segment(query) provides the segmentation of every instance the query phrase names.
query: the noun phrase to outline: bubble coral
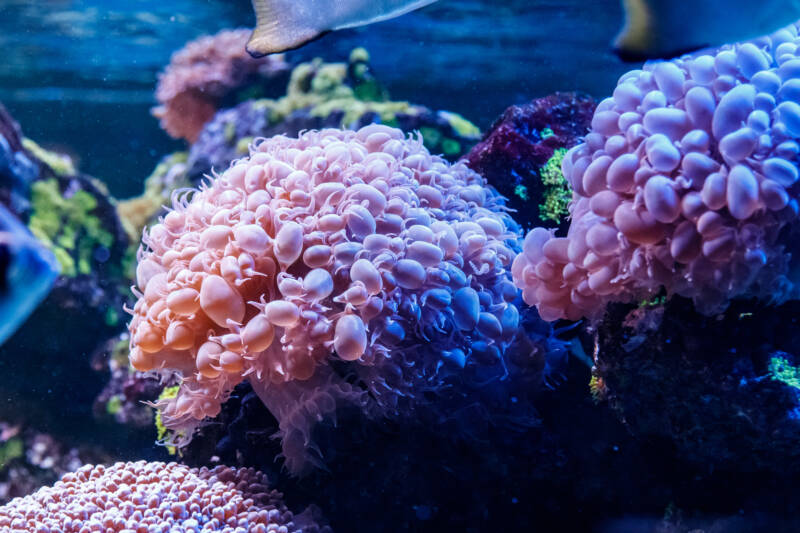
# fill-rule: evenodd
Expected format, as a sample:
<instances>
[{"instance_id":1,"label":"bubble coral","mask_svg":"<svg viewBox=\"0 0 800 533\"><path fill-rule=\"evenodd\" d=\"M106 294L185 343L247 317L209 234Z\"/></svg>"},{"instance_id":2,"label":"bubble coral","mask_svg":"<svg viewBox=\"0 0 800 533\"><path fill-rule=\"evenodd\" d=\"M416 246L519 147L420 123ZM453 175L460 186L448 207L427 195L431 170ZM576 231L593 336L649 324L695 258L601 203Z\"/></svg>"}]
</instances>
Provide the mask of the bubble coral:
<instances>
[{"instance_id":1,"label":"bubble coral","mask_svg":"<svg viewBox=\"0 0 800 533\"><path fill-rule=\"evenodd\" d=\"M100 465L86 465L74 472L65 475L51 487L45 487L28 496L15 499L0 509L0 526L5 531L33 532L54 531L72 532L97 531L128 533L148 531L216 531L233 533L244 532L314 532L329 529L320 527L305 513L295 516L287 509L279 492L269 489L266 476L251 469L236 469L223 466L195 469L180 464L140 461L124 463L120 462L107 467Z\"/></svg>"},{"instance_id":2,"label":"bubble coral","mask_svg":"<svg viewBox=\"0 0 800 533\"><path fill-rule=\"evenodd\" d=\"M537 228L528 234L513 267L514 281L522 289L525 302L537 306L543 319L574 318L601 313L608 301L627 301L652 295L663 287L669 293L690 297L701 312L711 314L724 309L731 297L750 296L782 301L796 295L787 243L797 221L797 156L800 151L800 58L797 26L790 26L770 36L664 62L653 62L622 76L612 96L599 104L584 143L571 149L564 160L563 171L574 190L571 208L572 221L566 238L555 238L547 229Z\"/></svg>"},{"instance_id":3,"label":"bubble coral","mask_svg":"<svg viewBox=\"0 0 800 533\"><path fill-rule=\"evenodd\" d=\"M447 369L460 369L474 361L497 361L518 330L519 312L510 302L518 295L508 272L520 239L515 225L505 211L501 198L485 187L484 179L460 163L453 165L427 151L419 138L406 139L400 130L372 124L357 131L328 130L306 132L296 139L279 136L253 143L251 153L190 197L176 196L172 210L144 236L137 269L138 298L131 323L131 361L136 370L175 369L184 379L176 399L162 403L164 424L188 437L203 418L215 416L231 389L246 377L279 422L288 467L305 454L312 422L331 416L338 401L364 401L364 390L379 411L390 413L401 403L436 386ZM348 373L357 375L358 387L340 377L328 362L350 363Z\"/></svg>"},{"instance_id":4,"label":"bubble coral","mask_svg":"<svg viewBox=\"0 0 800 533\"><path fill-rule=\"evenodd\" d=\"M188 44L172 56L170 64L159 76L156 98L160 105L152 110L170 136L194 142L207 121L211 119L224 99L229 95L253 82L276 81L276 89L282 89L289 69L282 54L253 59L245 50L245 45L249 37L250 29L224 30L212 36L204 36Z\"/></svg>"}]
</instances>

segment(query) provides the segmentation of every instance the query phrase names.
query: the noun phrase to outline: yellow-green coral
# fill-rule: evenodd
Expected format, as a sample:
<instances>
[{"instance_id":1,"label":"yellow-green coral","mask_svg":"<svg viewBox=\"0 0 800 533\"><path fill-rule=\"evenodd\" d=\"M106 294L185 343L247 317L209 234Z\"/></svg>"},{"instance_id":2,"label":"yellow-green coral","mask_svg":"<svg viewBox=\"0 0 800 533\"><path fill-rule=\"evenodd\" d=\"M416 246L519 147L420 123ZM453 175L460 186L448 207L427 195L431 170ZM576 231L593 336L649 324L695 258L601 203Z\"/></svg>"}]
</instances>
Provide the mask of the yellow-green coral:
<instances>
[{"instance_id":1,"label":"yellow-green coral","mask_svg":"<svg viewBox=\"0 0 800 533\"><path fill-rule=\"evenodd\" d=\"M34 141L28 138L22 138L23 147L33 154L35 157L43 162L52 169L55 174L59 176L74 176L77 172L72 159L67 155L44 149Z\"/></svg>"},{"instance_id":2,"label":"yellow-green coral","mask_svg":"<svg viewBox=\"0 0 800 533\"><path fill-rule=\"evenodd\" d=\"M24 445L22 440L17 437L13 437L0 445L0 469L4 468L12 461L23 456L24 454Z\"/></svg>"},{"instance_id":3,"label":"yellow-green coral","mask_svg":"<svg viewBox=\"0 0 800 533\"><path fill-rule=\"evenodd\" d=\"M770 359L769 366L769 371L773 379L795 388L800 389L800 366L792 365L786 358L778 356L774 356Z\"/></svg>"},{"instance_id":4,"label":"yellow-green coral","mask_svg":"<svg viewBox=\"0 0 800 533\"><path fill-rule=\"evenodd\" d=\"M602 378L596 375L592 375L589 384L590 393L594 402L599 403L603 401L607 398L608 392L607 388Z\"/></svg>"},{"instance_id":5,"label":"yellow-green coral","mask_svg":"<svg viewBox=\"0 0 800 533\"><path fill-rule=\"evenodd\" d=\"M477 141L480 137L481 133L479 128L461 115L453 112L445 111L440 111L439 116L445 119L457 134L463 137L473 138Z\"/></svg>"},{"instance_id":6,"label":"yellow-green coral","mask_svg":"<svg viewBox=\"0 0 800 533\"><path fill-rule=\"evenodd\" d=\"M118 395L114 395L110 397L106 404L106 410L107 414L113 416L117 414L121 411L123 404L123 398Z\"/></svg>"},{"instance_id":7,"label":"yellow-green coral","mask_svg":"<svg viewBox=\"0 0 800 533\"><path fill-rule=\"evenodd\" d=\"M155 425L157 433L157 440L160 442L166 442L170 436L170 430L164 426L160 410L156 410L155 417ZM180 387L178 385L164 388L158 399L159 401L173 399L177 396ZM175 455L177 450L174 446L167 445L166 448L170 455Z\"/></svg>"},{"instance_id":8,"label":"yellow-green coral","mask_svg":"<svg viewBox=\"0 0 800 533\"><path fill-rule=\"evenodd\" d=\"M572 192L567 181L564 176L561 167L563 159L567 152L565 148L556 149L553 155L540 170L541 181L544 186L544 203L539 206L540 218L543 220L551 220L555 222L560 223L563 217L568 214L568 206L572 196Z\"/></svg>"},{"instance_id":9,"label":"yellow-green coral","mask_svg":"<svg viewBox=\"0 0 800 533\"><path fill-rule=\"evenodd\" d=\"M97 206L97 200L93 195L83 190L78 190L66 196L62 195L58 181L53 179L34 182L31 191L32 214L27 225L32 233L52 250L61 266L62 274L66 276L74 276L78 274L90 274L92 255L97 245L109 248L113 245L113 236L103 228L100 219L91 214Z\"/></svg>"}]
</instances>

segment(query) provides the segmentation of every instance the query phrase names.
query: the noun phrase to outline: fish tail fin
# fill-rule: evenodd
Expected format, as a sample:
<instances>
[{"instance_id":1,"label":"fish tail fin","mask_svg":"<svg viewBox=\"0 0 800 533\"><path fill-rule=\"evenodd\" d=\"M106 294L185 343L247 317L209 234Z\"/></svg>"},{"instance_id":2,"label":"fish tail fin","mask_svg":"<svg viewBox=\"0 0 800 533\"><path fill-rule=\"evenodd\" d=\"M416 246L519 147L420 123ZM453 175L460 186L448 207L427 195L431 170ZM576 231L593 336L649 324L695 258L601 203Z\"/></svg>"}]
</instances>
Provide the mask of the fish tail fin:
<instances>
[{"instance_id":1,"label":"fish tail fin","mask_svg":"<svg viewBox=\"0 0 800 533\"><path fill-rule=\"evenodd\" d=\"M652 46L654 27L654 13L650 2L646 0L622 0L625 16L625 24L614 42L614 52L624 60L635 60Z\"/></svg>"},{"instance_id":2,"label":"fish tail fin","mask_svg":"<svg viewBox=\"0 0 800 533\"><path fill-rule=\"evenodd\" d=\"M309 17L302 14L298 9L307 3L297 0L251 0L256 16L256 26L247 45L247 51L256 58L297 48L327 33L325 29L316 28L309 25Z\"/></svg>"},{"instance_id":3,"label":"fish tail fin","mask_svg":"<svg viewBox=\"0 0 800 533\"><path fill-rule=\"evenodd\" d=\"M689 21L696 19L703 19L701 12L708 8L701 3L686 3L675 0L622 0L626 23L614 41L614 52L624 61L640 61L656 58L671 58L709 45L709 43L697 39L692 30L693 25Z\"/></svg>"}]
</instances>

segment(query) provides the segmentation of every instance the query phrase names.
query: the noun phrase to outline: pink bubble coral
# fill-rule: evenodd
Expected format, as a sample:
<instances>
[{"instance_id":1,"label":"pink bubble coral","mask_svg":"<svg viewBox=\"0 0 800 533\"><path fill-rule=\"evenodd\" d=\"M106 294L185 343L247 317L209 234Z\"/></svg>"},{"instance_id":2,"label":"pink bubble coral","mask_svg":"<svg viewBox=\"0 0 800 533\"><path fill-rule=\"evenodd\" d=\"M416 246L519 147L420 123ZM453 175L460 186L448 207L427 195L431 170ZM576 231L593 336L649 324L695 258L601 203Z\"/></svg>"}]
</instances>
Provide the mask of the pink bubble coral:
<instances>
[{"instance_id":1,"label":"pink bubble coral","mask_svg":"<svg viewBox=\"0 0 800 533\"><path fill-rule=\"evenodd\" d=\"M305 513L295 516L286 507L279 492L269 489L266 476L251 469L239 469L224 467L194 469L181 464L139 461L106 466L85 465L73 473L66 474L53 487L45 487L28 496L15 499L0 508L0 527L3 531L34 533L56 531L67 533L81 533L93 531L132 533L179 531L204 531L265 533L313 532L330 529L320 527Z\"/></svg>"},{"instance_id":2,"label":"pink bubble coral","mask_svg":"<svg viewBox=\"0 0 800 533\"><path fill-rule=\"evenodd\" d=\"M789 277L791 269L787 235L796 228L800 123L800 61L798 28L795 24L767 37L669 61L649 63L622 76L612 96L599 104L584 143L570 150L563 162L564 174L574 189L571 211L572 222L566 238L557 238L541 227L529 233L513 266L514 282L523 289L524 301L537 307L545 320L597 315L609 301L627 301L652 295L663 287L667 292L692 298L700 311L708 314L723 310L731 297L752 296L781 301L798 295L796 286Z\"/></svg>"},{"instance_id":3,"label":"pink bubble coral","mask_svg":"<svg viewBox=\"0 0 800 533\"><path fill-rule=\"evenodd\" d=\"M297 139L278 136L254 143L249 157L240 161L191 196L176 197L171 211L145 235L137 269L138 297L131 323L131 362L137 370L172 369L184 378L177 398L161 403L163 423L188 438L201 420L217 415L231 388L246 378L279 422L288 466L294 470L306 455L312 423L332 415L339 401L370 402L380 411L395 411L399 402L436 387L442 365L461 369L472 359L497 361L518 330L519 313L510 302L517 296L509 271L519 236L499 197L485 186L483 179L461 163L452 165L425 150L420 138L406 139L400 130L373 124L357 131L327 130L306 132ZM329 363L346 362L362 388L340 377Z\"/></svg>"},{"instance_id":4,"label":"pink bubble coral","mask_svg":"<svg viewBox=\"0 0 800 533\"><path fill-rule=\"evenodd\" d=\"M175 138L182 138L194 143L205 124L213 117L223 99L232 92L254 82L277 80L276 87L282 89L289 69L282 54L255 59L245 51L245 45L249 38L250 29L224 30L216 35L202 37L189 43L182 49L173 54L170 64L159 76L156 98L160 105L153 109L153 114L160 119L162 128Z\"/></svg>"}]
</instances>

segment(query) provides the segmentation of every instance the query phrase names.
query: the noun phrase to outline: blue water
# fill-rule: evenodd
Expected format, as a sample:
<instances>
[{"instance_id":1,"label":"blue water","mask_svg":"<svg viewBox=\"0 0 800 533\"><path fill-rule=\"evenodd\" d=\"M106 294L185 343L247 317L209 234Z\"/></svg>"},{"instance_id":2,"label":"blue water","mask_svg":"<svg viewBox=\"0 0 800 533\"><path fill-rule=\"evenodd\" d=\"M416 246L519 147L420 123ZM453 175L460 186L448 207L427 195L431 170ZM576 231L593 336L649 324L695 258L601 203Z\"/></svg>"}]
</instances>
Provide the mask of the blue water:
<instances>
[{"instance_id":1,"label":"blue water","mask_svg":"<svg viewBox=\"0 0 800 533\"><path fill-rule=\"evenodd\" d=\"M149 115L157 75L173 52L195 37L233 27L252 26L254 18L249 0L135 0L3 0L0 4L0 99L22 124L29 136L69 151L80 159L82 170L103 178L119 198L136 194L160 155L181 145L171 142ZM500 3L477 0L444 0L409 15L364 28L337 32L290 54L291 59L299 61L320 55L328 61L344 60L351 49L364 45L370 52L375 73L395 98L461 113L479 125L486 128L505 107L560 90L581 90L599 97L609 92L619 75L629 68L611 54L607 45L620 26L622 16L618 0L514 0ZM101 141L93 134L98 128L105 132Z\"/></svg>"}]
</instances>

